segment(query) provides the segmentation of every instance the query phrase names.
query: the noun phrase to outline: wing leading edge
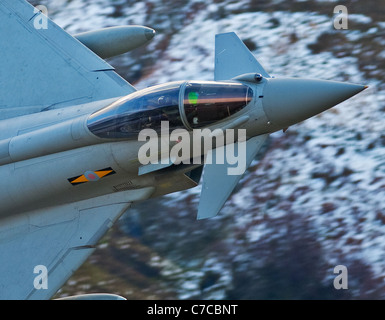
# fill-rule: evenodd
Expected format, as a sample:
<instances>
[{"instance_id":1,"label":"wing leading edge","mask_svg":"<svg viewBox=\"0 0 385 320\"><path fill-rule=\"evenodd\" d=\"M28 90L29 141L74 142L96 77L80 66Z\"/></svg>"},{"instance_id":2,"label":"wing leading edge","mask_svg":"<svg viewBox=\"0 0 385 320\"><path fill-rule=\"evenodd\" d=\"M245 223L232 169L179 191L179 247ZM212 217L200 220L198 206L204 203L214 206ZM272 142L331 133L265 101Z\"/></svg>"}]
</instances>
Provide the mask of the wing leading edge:
<instances>
[{"instance_id":1,"label":"wing leading edge","mask_svg":"<svg viewBox=\"0 0 385 320\"><path fill-rule=\"evenodd\" d=\"M49 19L44 16L47 22L46 28L36 29L36 19L42 19L40 12L24 0L1 0L0 5L0 37L5 41L1 41L0 60L0 120L53 108L57 108L123 96L136 90L131 85L117 74L111 66Z\"/></svg>"}]
</instances>

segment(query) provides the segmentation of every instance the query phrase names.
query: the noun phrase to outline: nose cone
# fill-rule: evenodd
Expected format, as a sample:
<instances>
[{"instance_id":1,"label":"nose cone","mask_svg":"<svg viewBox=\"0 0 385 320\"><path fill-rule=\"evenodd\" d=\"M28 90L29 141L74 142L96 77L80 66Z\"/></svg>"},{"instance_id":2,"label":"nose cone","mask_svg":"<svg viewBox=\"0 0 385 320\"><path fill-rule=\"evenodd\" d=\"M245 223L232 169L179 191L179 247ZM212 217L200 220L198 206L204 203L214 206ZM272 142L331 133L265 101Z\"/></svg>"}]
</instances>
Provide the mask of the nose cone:
<instances>
[{"instance_id":1,"label":"nose cone","mask_svg":"<svg viewBox=\"0 0 385 320\"><path fill-rule=\"evenodd\" d=\"M324 111L336 105L360 92L366 88L366 86L354 84L331 81L307 79L284 78L282 79L270 78L264 89L263 107L266 115L272 126L277 130L284 128L307 119Z\"/></svg>"}]
</instances>

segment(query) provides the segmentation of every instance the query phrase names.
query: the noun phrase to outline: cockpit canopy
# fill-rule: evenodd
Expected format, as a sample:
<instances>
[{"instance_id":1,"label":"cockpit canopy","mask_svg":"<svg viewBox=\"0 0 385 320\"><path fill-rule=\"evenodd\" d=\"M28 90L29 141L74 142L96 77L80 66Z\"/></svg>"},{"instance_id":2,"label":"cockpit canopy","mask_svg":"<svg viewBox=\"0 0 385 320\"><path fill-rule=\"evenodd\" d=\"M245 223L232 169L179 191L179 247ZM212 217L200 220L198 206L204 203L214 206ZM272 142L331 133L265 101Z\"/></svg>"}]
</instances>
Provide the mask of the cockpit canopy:
<instances>
[{"instance_id":1,"label":"cockpit canopy","mask_svg":"<svg viewBox=\"0 0 385 320\"><path fill-rule=\"evenodd\" d=\"M160 132L162 121L168 121L170 130L181 128L193 129L205 127L224 119L243 109L253 99L253 92L251 88L241 83L213 82L215 81L195 82L180 81L151 87L131 94L94 113L89 117L87 125L91 132L100 138L137 138L140 131L147 128Z\"/></svg>"}]
</instances>

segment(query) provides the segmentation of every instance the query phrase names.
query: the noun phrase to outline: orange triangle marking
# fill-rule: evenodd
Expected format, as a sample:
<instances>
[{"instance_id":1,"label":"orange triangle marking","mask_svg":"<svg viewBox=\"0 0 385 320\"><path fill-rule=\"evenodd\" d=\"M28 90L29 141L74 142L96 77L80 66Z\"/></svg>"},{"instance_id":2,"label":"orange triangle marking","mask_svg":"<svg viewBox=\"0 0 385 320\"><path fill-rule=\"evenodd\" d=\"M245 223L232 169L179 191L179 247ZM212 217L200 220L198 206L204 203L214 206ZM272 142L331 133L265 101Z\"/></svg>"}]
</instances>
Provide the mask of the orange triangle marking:
<instances>
[{"instance_id":1,"label":"orange triangle marking","mask_svg":"<svg viewBox=\"0 0 385 320\"><path fill-rule=\"evenodd\" d=\"M100 177L98 178L101 178L107 175L112 172L114 171L112 170L109 170L105 171L98 171L94 172Z\"/></svg>"},{"instance_id":2,"label":"orange triangle marking","mask_svg":"<svg viewBox=\"0 0 385 320\"><path fill-rule=\"evenodd\" d=\"M83 175L79 177L75 180L74 180L71 182L72 184L77 183L88 182L88 179Z\"/></svg>"}]
</instances>

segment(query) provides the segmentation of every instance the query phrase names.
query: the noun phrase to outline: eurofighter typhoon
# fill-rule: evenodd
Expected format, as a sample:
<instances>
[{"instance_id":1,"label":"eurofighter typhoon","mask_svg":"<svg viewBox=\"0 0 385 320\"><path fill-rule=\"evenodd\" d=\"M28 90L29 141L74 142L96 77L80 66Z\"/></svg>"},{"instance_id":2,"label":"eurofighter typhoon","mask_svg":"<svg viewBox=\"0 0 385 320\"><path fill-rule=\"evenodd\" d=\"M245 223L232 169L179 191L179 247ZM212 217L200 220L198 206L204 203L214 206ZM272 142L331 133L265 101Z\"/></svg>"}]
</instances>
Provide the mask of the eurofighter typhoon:
<instances>
[{"instance_id":1,"label":"eurofighter typhoon","mask_svg":"<svg viewBox=\"0 0 385 320\"><path fill-rule=\"evenodd\" d=\"M124 53L146 43L153 38L155 31L143 26L126 26L103 29L72 36L48 19L45 28L36 28L36 20L42 13L24 0L1 0L0 5L0 31L1 35L0 70L0 299L50 299L93 252L98 242L111 226L133 203L197 186L201 181L202 187L197 219L215 217L270 133L285 129L329 109L365 89L363 85L311 79L270 77L235 33L217 34L215 40L215 64L214 81L185 80L168 83L137 90L116 73L103 59ZM115 298L110 295L74 297L74 299Z\"/></svg>"}]
</instances>

